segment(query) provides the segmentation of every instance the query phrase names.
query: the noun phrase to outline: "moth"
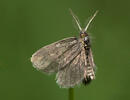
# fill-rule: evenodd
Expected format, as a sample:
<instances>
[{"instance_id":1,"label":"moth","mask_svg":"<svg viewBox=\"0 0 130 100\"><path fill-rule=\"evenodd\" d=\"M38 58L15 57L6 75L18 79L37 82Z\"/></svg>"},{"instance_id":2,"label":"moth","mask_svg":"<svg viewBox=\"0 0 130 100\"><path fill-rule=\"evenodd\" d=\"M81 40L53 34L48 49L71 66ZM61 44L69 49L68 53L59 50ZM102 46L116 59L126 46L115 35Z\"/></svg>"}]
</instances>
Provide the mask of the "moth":
<instances>
[{"instance_id":1,"label":"moth","mask_svg":"<svg viewBox=\"0 0 130 100\"><path fill-rule=\"evenodd\" d=\"M34 53L31 58L31 61L34 67L38 70L45 73L49 74L56 73L56 81L60 87L65 88L69 88L79 84L82 83L85 85L86 85L92 81L90 80L94 80L95 78L95 69L96 67L94 63L92 51L91 47L90 38L87 32L87 30L90 24L96 15L98 11L96 11L89 21L85 28L81 28L79 21L76 15L70 10L71 14L75 21L80 31L79 37L68 37L43 47Z\"/></svg>"}]
</instances>

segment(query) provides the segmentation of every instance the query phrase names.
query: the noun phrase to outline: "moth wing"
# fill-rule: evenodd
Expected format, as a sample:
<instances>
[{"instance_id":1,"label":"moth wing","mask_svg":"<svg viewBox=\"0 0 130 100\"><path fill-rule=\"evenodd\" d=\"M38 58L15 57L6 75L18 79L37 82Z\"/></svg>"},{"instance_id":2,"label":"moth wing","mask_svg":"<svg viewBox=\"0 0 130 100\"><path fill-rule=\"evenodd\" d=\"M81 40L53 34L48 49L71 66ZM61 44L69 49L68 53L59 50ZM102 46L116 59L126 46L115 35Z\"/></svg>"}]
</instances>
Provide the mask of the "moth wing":
<instances>
[{"instance_id":1,"label":"moth wing","mask_svg":"<svg viewBox=\"0 0 130 100\"><path fill-rule=\"evenodd\" d=\"M64 88L68 88L73 87L81 82L82 82L82 81L84 77L84 70L85 62L83 54L84 56L84 52L82 51L78 54L79 55L74 58L76 59L72 59L74 60L70 62L65 68L61 70L57 73L56 78L58 85Z\"/></svg>"},{"instance_id":2,"label":"moth wing","mask_svg":"<svg viewBox=\"0 0 130 100\"><path fill-rule=\"evenodd\" d=\"M89 55L88 58L90 63L90 67L91 65L95 71L96 69L96 68L93 58L93 56L91 48L90 49Z\"/></svg>"},{"instance_id":3,"label":"moth wing","mask_svg":"<svg viewBox=\"0 0 130 100\"><path fill-rule=\"evenodd\" d=\"M88 57L89 63L90 64L87 68L87 76L91 78L92 80L96 78L95 77L96 67L94 63L91 47L90 49Z\"/></svg>"},{"instance_id":4,"label":"moth wing","mask_svg":"<svg viewBox=\"0 0 130 100\"><path fill-rule=\"evenodd\" d=\"M74 60L76 57L77 56L80 54L81 50L81 46L80 42L77 42L76 44L72 46L68 49L60 56L56 59L56 63L57 61L59 63L58 70L61 70Z\"/></svg>"},{"instance_id":5,"label":"moth wing","mask_svg":"<svg viewBox=\"0 0 130 100\"><path fill-rule=\"evenodd\" d=\"M39 71L50 73L57 72L59 68L58 69L59 63L60 62L57 62L61 60L56 60L57 59L72 47L78 43L78 39L75 37L68 37L70 38L66 38L62 40L60 40L56 42L51 44L44 47L43 47L33 54L31 58L31 61L36 69L41 70Z\"/></svg>"}]
</instances>

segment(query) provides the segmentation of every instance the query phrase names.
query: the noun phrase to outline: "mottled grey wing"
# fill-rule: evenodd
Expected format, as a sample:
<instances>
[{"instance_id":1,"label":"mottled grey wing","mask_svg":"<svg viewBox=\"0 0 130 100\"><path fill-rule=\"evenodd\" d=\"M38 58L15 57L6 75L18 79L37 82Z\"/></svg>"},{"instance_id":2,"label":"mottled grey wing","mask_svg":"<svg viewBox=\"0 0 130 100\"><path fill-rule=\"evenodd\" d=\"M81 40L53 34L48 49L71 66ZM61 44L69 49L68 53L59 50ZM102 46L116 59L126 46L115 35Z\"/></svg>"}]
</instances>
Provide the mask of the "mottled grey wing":
<instances>
[{"instance_id":1,"label":"mottled grey wing","mask_svg":"<svg viewBox=\"0 0 130 100\"><path fill-rule=\"evenodd\" d=\"M68 63L68 60L72 61L70 60L74 58L73 57L75 56L71 57L71 54L75 53L74 55L76 55L76 53L75 52L78 48L79 47L78 43L79 43L77 38L73 37L69 37L51 44L44 47L40 49L35 53L33 54L31 58L31 62L32 62L35 68L43 72L51 73L56 72L59 70L61 70L59 69L65 66L62 66ZM71 51L73 52L70 52Z\"/></svg>"},{"instance_id":2,"label":"mottled grey wing","mask_svg":"<svg viewBox=\"0 0 130 100\"><path fill-rule=\"evenodd\" d=\"M93 56L91 48L90 49L89 56L88 57L90 64L91 67L92 65L94 72L96 69L96 68L93 58Z\"/></svg>"},{"instance_id":3,"label":"mottled grey wing","mask_svg":"<svg viewBox=\"0 0 130 100\"><path fill-rule=\"evenodd\" d=\"M88 57L89 62L90 66L87 67L87 76L91 78L92 80L95 79L95 75L96 67L93 60L93 57L91 47L90 50Z\"/></svg>"},{"instance_id":4,"label":"mottled grey wing","mask_svg":"<svg viewBox=\"0 0 130 100\"><path fill-rule=\"evenodd\" d=\"M80 81L81 83L84 77L84 68L85 64L84 53L82 50L78 55L79 56L77 56L72 60L74 61L72 61L67 65L65 66L67 67L63 67L65 68L61 70L57 73L56 78L58 85L64 88L67 88L72 87L80 83Z\"/></svg>"}]
</instances>

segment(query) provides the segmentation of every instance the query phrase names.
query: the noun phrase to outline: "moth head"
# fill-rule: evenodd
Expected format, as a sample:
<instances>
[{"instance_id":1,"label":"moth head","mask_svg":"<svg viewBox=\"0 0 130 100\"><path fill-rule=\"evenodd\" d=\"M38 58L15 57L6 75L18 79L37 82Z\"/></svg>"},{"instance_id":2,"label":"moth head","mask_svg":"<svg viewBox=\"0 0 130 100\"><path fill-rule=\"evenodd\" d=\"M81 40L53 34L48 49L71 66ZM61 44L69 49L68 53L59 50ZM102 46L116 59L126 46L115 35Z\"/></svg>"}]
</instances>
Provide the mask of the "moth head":
<instances>
[{"instance_id":1,"label":"moth head","mask_svg":"<svg viewBox=\"0 0 130 100\"><path fill-rule=\"evenodd\" d=\"M85 41L89 40L88 39L88 34L85 32L80 32L80 38L81 38Z\"/></svg>"},{"instance_id":2,"label":"moth head","mask_svg":"<svg viewBox=\"0 0 130 100\"><path fill-rule=\"evenodd\" d=\"M85 32L80 32L80 37L83 38L89 35Z\"/></svg>"},{"instance_id":3,"label":"moth head","mask_svg":"<svg viewBox=\"0 0 130 100\"><path fill-rule=\"evenodd\" d=\"M81 33L85 34L86 33L89 26L92 21L98 12L99 11L96 11L89 21L85 28L83 29L81 28L78 17L73 13L71 9L70 8L70 12L76 23L80 31L80 35Z\"/></svg>"}]
</instances>

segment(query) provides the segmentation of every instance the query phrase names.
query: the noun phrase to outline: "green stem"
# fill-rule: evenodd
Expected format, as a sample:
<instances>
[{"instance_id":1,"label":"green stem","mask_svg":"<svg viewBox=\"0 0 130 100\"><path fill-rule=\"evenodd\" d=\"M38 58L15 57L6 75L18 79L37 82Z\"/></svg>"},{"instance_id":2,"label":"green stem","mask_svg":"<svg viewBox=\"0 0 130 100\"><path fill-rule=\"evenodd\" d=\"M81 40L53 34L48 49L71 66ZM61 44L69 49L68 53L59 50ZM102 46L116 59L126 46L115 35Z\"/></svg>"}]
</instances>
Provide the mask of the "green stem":
<instances>
[{"instance_id":1,"label":"green stem","mask_svg":"<svg viewBox=\"0 0 130 100\"><path fill-rule=\"evenodd\" d=\"M74 88L69 88L68 93L69 91L69 100L74 100Z\"/></svg>"}]
</instances>

